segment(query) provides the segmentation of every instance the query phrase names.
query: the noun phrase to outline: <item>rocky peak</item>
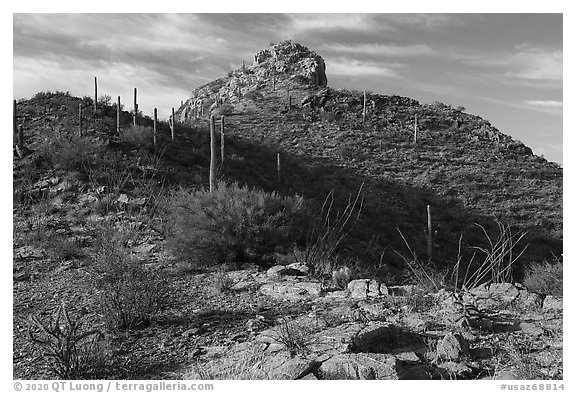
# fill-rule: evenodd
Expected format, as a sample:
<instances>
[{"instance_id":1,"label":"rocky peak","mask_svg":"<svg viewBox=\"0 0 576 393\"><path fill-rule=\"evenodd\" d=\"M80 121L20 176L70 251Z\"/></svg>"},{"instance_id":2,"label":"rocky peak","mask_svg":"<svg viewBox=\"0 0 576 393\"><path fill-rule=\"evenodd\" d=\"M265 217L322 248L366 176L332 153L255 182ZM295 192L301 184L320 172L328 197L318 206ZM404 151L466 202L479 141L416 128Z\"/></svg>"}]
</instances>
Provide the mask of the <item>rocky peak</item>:
<instances>
[{"instance_id":1,"label":"rocky peak","mask_svg":"<svg viewBox=\"0 0 576 393\"><path fill-rule=\"evenodd\" d=\"M277 44L273 44L268 48L257 53L254 57L253 67L259 67L265 70L272 70L278 73L284 73L296 75L300 75L316 85L322 87L327 86L326 68L323 58L303 45L287 40Z\"/></svg>"}]
</instances>

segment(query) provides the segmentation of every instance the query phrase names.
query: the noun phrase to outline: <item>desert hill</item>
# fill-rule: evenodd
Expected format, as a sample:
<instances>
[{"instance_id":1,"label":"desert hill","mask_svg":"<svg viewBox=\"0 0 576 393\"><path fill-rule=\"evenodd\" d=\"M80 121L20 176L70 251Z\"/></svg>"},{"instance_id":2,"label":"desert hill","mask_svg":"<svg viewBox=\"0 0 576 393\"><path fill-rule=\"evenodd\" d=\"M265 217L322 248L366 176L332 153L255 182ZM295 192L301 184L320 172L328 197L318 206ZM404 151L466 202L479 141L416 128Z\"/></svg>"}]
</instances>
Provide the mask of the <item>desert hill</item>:
<instances>
[{"instance_id":1,"label":"desert hill","mask_svg":"<svg viewBox=\"0 0 576 393\"><path fill-rule=\"evenodd\" d=\"M283 366L248 375L260 378L299 378L305 370L316 378L378 377L382 379L473 378L495 376L498 367L518 365L517 353L529 342L535 342L528 365L549 361L537 371L526 368L524 377L561 378L562 334L562 168L533 154L531 149L492 126L489 121L441 103L424 104L407 97L329 88L329 64L306 47L286 40L257 53L253 61L193 91L176 111L174 123L155 121L150 115L131 112L108 97L75 97L63 92L42 92L16 103L15 124L22 127L22 138L15 131L13 169L14 233L14 376L18 378L181 378L240 377L218 367L246 354L247 347L265 350L263 364ZM102 341L81 347L89 353L96 347L102 356L65 370L43 361L60 332L44 337L38 321L55 320L60 302L89 329L102 333ZM342 344L328 354L322 343L312 357L291 333L293 321L315 338L342 336ZM347 375L329 361L333 356L344 364L375 351L383 368ZM208 192L210 159L210 115L215 119L218 153L215 191ZM453 340L472 346L445 357ZM190 371L193 364L204 364L214 375ZM222 160L220 148L222 117L225 141ZM296 345L286 352L280 348L282 340ZM270 343L266 334L283 335Z\"/></svg>"}]
</instances>

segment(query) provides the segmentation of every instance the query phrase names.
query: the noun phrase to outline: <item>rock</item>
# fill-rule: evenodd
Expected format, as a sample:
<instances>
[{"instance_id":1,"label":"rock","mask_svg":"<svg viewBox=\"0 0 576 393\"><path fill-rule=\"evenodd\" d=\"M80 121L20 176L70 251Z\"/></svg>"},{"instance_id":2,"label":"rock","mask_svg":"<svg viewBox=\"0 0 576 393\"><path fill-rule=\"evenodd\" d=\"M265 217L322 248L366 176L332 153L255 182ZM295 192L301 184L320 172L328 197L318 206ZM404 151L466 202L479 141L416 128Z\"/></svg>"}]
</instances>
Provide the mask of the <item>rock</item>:
<instances>
[{"instance_id":1,"label":"rock","mask_svg":"<svg viewBox=\"0 0 576 393\"><path fill-rule=\"evenodd\" d=\"M397 368L398 361L391 355L386 354L366 353L352 353L350 354L341 354L334 356L322 363L319 369L319 373L322 379L355 380L395 380L399 379Z\"/></svg>"},{"instance_id":2,"label":"rock","mask_svg":"<svg viewBox=\"0 0 576 393\"><path fill-rule=\"evenodd\" d=\"M438 375L443 379L466 379L472 376L472 369L464 364L451 361L448 362L440 363L434 373Z\"/></svg>"},{"instance_id":3,"label":"rock","mask_svg":"<svg viewBox=\"0 0 576 393\"><path fill-rule=\"evenodd\" d=\"M529 322L520 322L518 326L519 329L524 333L529 334L532 336L539 336L543 334L544 334L544 329L541 327L536 325L536 324Z\"/></svg>"},{"instance_id":4,"label":"rock","mask_svg":"<svg viewBox=\"0 0 576 393\"><path fill-rule=\"evenodd\" d=\"M353 339L351 343L351 350L354 352L381 352L390 349L392 339L395 332L391 329L390 325L380 322L372 322L365 327L360 331L357 334Z\"/></svg>"},{"instance_id":5,"label":"rock","mask_svg":"<svg viewBox=\"0 0 576 393\"><path fill-rule=\"evenodd\" d=\"M307 300L321 295L322 291L321 284L314 282L281 282L279 283L270 283L262 285L259 289L261 293L274 299L283 301L286 300L294 301L303 300Z\"/></svg>"},{"instance_id":6,"label":"rock","mask_svg":"<svg viewBox=\"0 0 576 393\"><path fill-rule=\"evenodd\" d=\"M476 304L479 309L491 309L498 308L504 305L508 305L512 303L518 298L520 291L514 284L506 283L494 283L490 285L482 285L471 290L463 295L463 300L469 304Z\"/></svg>"},{"instance_id":7,"label":"rock","mask_svg":"<svg viewBox=\"0 0 576 393\"><path fill-rule=\"evenodd\" d=\"M442 359L450 360L454 360L458 359L462 355L468 353L469 347L468 341L463 338L459 333L448 333L437 344L436 351L438 357Z\"/></svg>"},{"instance_id":8,"label":"rock","mask_svg":"<svg viewBox=\"0 0 576 393\"><path fill-rule=\"evenodd\" d=\"M188 338L191 336L193 336L198 335L201 329L199 328L192 328L183 332L182 335L183 337Z\"/></svg>"},{"instance_id":9,"label":"rock","mask_svg":"<svg viewBox=\"0 0 576 393\"><path fill-rule=\"evenodd\" d=\"M279 380L292 380L301 379L316 370L319 366L317 362L297 356L293 357L284 352L273 354L262 363L263 371L267 373L268 379Z\"/></svg>"},{"instance_id":10,"label":"rock","mask_svg":"<svg viewBox=\"0 0 576 393\"><path fill-rule=\"evenodd\" d=\"M398 296L409 296L414 294L418 292L418 289L416 285L404 285L402 286L392 286L387 288L388 290L389 295Z\"/></svg>"},{"instance_id":11,"label":"rock","mask_svg":"<svg viewBox=\"0 0 576 393\"><path fill-rule=\"evenodd\" d=\"M541 296L535 293L525 290L520 290L517 298L515 299L514 304L518 307L522 309L529 310L533 310L538 309L542 307L543 300Z\"/></svg>"},{"instance_id":12,"label":"rock","mask_svg":"<svg viewBox=\"0 0 576 393\"><path fill-rule=\"evenodd\" d=\"M493 356L493 352L491 348L488 348L481 347L477 348L474 348L469 350L470 355L474 358L477 359L485 359L489 358Z\"/></svg>"},{"instance_id":13,"label":"rock","mask_svg":"<svg viewBox=\"0 0 576 393\"><path fill-rule=\"evenodd\" d=\"M428 380L431 378L429 373L425 369L425 368L419 365L405 365L403 362L399 368L398 366L399 380Z\"/></svg>"},{"instance_id":14,"label":"rock","mask_svg":"<svg viewBox=\"0 0 576 393\"><path fill-rule=\"evenodd\" d=\"M564 299L549 295L544 299L542 307L542 311L547 312L562 312L563 310L563 300Z\"/></svg>"},{"instance_id":15,"label":"rock","mask_svg":"<svg viewBox=\"0 0 576 393\"><path fill-rule=\"evenodd\" d=\"M293 276L306 276L308 273L308 267L302 264L294 263L286 266L280 265L274 266L268 269L266 273L268 277Z\"/></svg>"}]
</instances>

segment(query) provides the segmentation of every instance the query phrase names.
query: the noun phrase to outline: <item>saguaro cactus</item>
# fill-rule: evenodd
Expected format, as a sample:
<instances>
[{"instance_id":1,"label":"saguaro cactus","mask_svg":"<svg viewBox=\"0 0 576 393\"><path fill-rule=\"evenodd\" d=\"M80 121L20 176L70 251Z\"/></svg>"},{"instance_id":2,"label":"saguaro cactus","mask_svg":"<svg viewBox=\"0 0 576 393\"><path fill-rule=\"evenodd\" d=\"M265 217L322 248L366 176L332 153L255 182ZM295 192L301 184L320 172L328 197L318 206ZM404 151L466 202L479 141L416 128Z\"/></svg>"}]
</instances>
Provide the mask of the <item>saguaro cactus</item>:
<instances>
[{"instance_id":1,"label":"saguaro cactus","mask_svg":"<svg viewBox=\"0 0 576 393\"><path fill-rule=\"evenodd\" d=\"M157 108L154 108L153 128L153 143L155 149L157 145Z\"/></svg>"},{"instance_id":2,"label":"saguaro cactus","mask_svg":"<svg viewBox=\"0 0 576 393\"><path fill-rule=\"evenodd\" d=\"M118 96L117 101L117 135L120 135L120 114L121 108L120 110L121 104L121 98L122 97Z\"/></svg>"},{"instance_id":3,"label":"saguaro cactus","mask_svg":"<svg viewBox=\"0 0 576 393\"><path fill-rule=\"evenodd\" d=\"M280 184L281 182L281 155L279 151L277 154L277 183Z\"/></svg>"},{"instance_id":4,"label":"saguaro cactus","mask_svg":"<svg viewBox=\"0 0 576 393\"><path fill-rule=\"evenodd\" d=\"M138 106L137 101L137 89L135 86L134 91L134 107L133 122L133 126L136 127L137 123Z\"/></svg>"},{"instance_id":5,"label":"saguaro cactus","mask_svg":"<svg viewBox=\"0 0 576 393\"><path fill-rule=\"evenodd\" d=\"M417 144L417 140L418 124L418 117L417 112L414 116L414 128L413 143L416 144Z\"/></svg>"},{"instance_id":6,"label":"saguaro cactus","mask_svg":"<svg viewBox=\"0 0 576 393\"><path fill-rule=\"evenodd\" d=\"M18 127L18 144L21 148L22 147L24 146L24 134L23 127L24 126L20 125Z\"/></svg>"},{"instance_id":7,"label":"saguaro cactus","mask_svg":"<svg viewBox=\"0 0 576 393\"><path fill-rule=\"evenodd\" d=\"M94 113L96 113L97 109L97 99L98 101L97 93L98 89L97 88L97 77L94 77Z\"/></svg>"},{"instance_id":8,"label":"saguaro cactus","mask_svg":"<svg viewBox=\"0 0 576 393\"><path fill-rule=\"evenodd\" d=\"M172 108L172 112L170 125L171 131L171 138L173 142L175 138L175 110L176 109Z\"/></svg>"},{"instance_id":9,"label":"saguaro cactus","mask_svg":"<svg viewBox=\"0 0 576 393\"><path fill-rule=\"evenodd\" d=\"M221 140L221 161L222 165L224 163L225 155L225 118L222 114L221 119L221 128L220 132Z\"/></svg>"},{"instance_id":10,"label":"saguaro cactus","mask_svg":"<svg viewBox=\"0 0 576 393\"><path fill-rule=\"evenodd\" d=\"M432 242L432 221L431 210L430 205L427 205L427 255L429 260L432 259L432 247L433 249Z\"/></svg>"},{"instance_id":11,"label":"saguaro cactus","mask_svg":"<svg viewBox=\"0 0 576 393\"><path fill-rule=\"evenodd\" d=\"M363 108L362 117L362 121L365 122L366 118L366 105L367 99L366 90L364 90L363 93Z\"/></svg>"},{"instance_id":12,"label":"saguaro cactus","mask_svg":"<svg viewBox=\"0 0 576 393\"><path fill-rule=\"evenodd\" d=\"M17 135L18 130L17 113L17 101L15 100L13 100L13 134L16 135Z\"/></svg>"},{"instance_id":13,"label":"saguaro cactus","mask_svg":"<svg viewBox=\"0 0 576 393\"><path fill-rule=\"evenodd\" d=\"M82 137L83 135L83 106L81 102L79 105L79 136Z\"/></svg>"},{"instance_id":14,"label":"saguaro cactus","mask_svg":"<svg viewBox=\"0 0 576 393\"><path fill-rule=\"evenodd\" d=\"M210 115L210 161L209 184L209 188L211 193L215 190L216 172L216 147L215 124L215 120L213 115Z\"/></svg>"}]
</instances>

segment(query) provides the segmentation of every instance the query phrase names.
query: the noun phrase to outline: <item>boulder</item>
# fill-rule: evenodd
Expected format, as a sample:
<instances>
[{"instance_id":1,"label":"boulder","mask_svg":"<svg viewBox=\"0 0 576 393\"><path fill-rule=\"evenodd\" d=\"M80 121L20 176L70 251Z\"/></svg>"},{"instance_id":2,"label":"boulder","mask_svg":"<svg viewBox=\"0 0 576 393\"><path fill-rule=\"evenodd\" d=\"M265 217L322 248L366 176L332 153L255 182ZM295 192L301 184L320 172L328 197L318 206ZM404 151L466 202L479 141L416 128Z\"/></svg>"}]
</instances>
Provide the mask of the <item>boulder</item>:
<instances>
[{"instance_id":1,"label":"boulder","mask_svg":"<svg viewBox=\"0 0 576 393\"><path fill-rule=\"evenodd\" d=\"M397 365L398 361L392 355L371 353L348 353L336 355L325 361L320 366L318 371L322 379L355 380L399 380Z\"/></svg>"},{"instance_id":2,"label":"boulder","mask_svg":"<svg viewBox=\"0 0 576 393\"><path fill-rule=\"evenodd\" d=\"M438 357L442 359L451 360L455 360L469 351L469 342L463 338L461 334L457 333L448 333L437 343L436 352Z\"/></svg>"},{"instance_id":3,"label":"boulder","mask_svg":"<svg viewBox=\"0 0 576 393\"><path fill-rule=\"evenodd\" d=\"M289 265L283 266L285 265L277 265L270 268L266 271L266 275L270 277L291 276L307 276L309 269L306 265L298 263L294 263Z\"/></svg>"},{"instance_id":4,"label":"boulder","mask_svg":"<svg viewBox=\"0 0 576 393\"><path fill-rule=\"evenodd\" d=\"M562 312L563 310L563 299L561 298L549 295L545 297L542 307L542 311L547 312Z\"/></svg>"},{"instance_id":5,"label":"boulder","mask_svg":"<svg viewBox=\"0 0 576 393\"><path fill-rule=\"evenodd\" d=\"M261 293L270 297L276 300L285 301L293 301L308 300L322 295L322 290L321 283L315 282L277 282L275 283L269 283L262 285L259 289Z\"/></svg>"}]
</instances>

